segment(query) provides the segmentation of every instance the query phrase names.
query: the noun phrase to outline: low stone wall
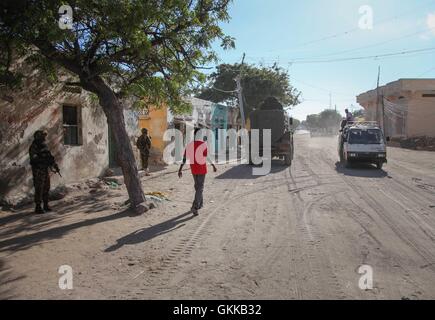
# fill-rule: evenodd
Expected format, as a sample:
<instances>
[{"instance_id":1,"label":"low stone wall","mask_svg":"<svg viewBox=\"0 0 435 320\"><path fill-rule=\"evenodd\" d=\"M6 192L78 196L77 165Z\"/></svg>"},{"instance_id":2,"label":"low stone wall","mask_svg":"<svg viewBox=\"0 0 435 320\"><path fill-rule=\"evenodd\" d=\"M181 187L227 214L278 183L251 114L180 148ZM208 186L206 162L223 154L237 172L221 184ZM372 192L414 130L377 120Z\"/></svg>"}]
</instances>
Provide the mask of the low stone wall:
<instances>
[{"instance_id":1,"label":"low stone wall","mask_svg":"<svg viewBox=\"0 0 435 320\"><path fill-rule=\"evenodd\" d=\"M390 146L395 147L399 147L408 149L417 150L435 151L435 137L420 136L422 137L402 138L391 138L391 141L387 144Z\"/></svg>"}]
</instances>

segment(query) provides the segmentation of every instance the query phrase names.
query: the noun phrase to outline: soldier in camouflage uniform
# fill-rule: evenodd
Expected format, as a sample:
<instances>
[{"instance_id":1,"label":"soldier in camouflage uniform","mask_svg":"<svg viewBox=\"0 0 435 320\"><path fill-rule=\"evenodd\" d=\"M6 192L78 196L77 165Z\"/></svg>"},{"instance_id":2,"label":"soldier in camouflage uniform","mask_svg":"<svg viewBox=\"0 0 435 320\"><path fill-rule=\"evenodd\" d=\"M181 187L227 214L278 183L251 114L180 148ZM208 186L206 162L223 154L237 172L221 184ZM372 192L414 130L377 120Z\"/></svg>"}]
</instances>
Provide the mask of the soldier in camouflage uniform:
<instances>
[{"instance_id":1,"label":"soldier in camouflage uniform","mask_svg":"<svg viewBox=\"0 0 435 320\"><path fill-rule=\"evenodd\" d=\"M53 169L59 173L59 169L54 159L45 142L47 132L39 130L34 133L34 140L29 148L30 162L32 169L35 194L34 200L36 205L35 209L35 213L40 214L51 210L48 204L49 199L48 199L50 187L50 176L49 169ZM41 208L41 202L43 202L43 208Z\"/></svg>"},{"instance_id":2,"label":"soldier in camouflage uniform","mask_svg":"<svg viewBox=\"0 0 435 320\"><path fill-rule=\"evenodd\" d=\"M142 169L146 171L146 175L149 175L148 170L148 160L150 152L151 146L151 139L148 135L148 130L145 128L142 129L142 134L138 139L136 145L140 152Z\"/></svg>"}]
</instances>

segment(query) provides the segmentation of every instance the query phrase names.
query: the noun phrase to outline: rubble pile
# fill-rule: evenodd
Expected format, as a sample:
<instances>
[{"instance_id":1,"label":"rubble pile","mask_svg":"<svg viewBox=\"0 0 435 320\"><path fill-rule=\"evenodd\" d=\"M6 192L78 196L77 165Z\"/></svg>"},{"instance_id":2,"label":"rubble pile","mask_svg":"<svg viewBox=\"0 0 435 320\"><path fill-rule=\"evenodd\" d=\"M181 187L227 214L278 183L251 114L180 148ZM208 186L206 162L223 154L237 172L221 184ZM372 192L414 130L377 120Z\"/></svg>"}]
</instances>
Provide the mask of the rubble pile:
<instances>
[{"instance_id":1,"label":"rubble pile","mask_svg":"<svg viewBox=\"0 0 435 320\"><path fill-rule=\"evenodd\" d=\"M164 193L159 191L155 191L153 192L149 192L145 193L145 195L146 199L150 199L155 200L159 202L165 201L169 201L169 200L168 196Z\"/></svg>"},{"instance_id":2,"label":"rubble pile","mask_svg":"<svg viewBox=\"0 0 435 320\"><path fill-rule=\"evenodd\" d=\"M403 148L415 150L435 151L435 137L419 136L421 137L403 138L393 138L392 137L390 146L399 146Z\"/></svg>"},{"instance_id":3,"label":"rubble pile","mask_svg":"<svg viewBox=\"0 0 435 320\"><path fill-rule=\"evenodd\" d=\"M31 190L27 192L23 192L15 195L5 197L0 200L0 207L2 207L2 210L15 210L21 208L25 206L33 203L34 193L35 191ZM51 201L56 200L60 200L66 197L71 190L71 187L63 185L60 185L49 191L49 200Z\"/></svg>"}]
</instances>

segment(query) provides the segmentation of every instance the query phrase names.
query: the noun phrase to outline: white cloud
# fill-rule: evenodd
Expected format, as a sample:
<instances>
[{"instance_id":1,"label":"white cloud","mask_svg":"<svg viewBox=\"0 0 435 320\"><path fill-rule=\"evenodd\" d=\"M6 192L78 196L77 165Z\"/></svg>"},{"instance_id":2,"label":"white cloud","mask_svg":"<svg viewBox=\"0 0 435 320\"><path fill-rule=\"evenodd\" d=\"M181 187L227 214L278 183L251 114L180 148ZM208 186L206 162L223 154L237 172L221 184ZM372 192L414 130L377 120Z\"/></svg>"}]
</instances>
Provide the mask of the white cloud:
<instances>
[{"instance_id":1,"label":"white cloud","mask_svg":"<svg viewBox=\"0 0 435 320\"><path fill-rule=\"evenodd\" d=\"M427 17L426 23L428 28L431 29L432 34L434 34L435 36L435 13L429 13Z\"/></svg>"}]
</instances>

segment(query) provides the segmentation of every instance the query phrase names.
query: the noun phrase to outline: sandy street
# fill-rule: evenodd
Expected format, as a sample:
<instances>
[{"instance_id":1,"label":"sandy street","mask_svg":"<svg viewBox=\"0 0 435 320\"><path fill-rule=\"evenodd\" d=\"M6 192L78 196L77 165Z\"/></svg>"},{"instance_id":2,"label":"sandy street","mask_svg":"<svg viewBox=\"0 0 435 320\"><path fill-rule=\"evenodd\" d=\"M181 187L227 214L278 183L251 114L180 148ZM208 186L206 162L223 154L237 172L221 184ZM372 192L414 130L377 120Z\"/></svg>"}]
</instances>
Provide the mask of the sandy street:
<instances>
[{"instance_id":1,"label":"sandy street","mask_svg":"<svg viewBox=\"0 0 435 320\"><path fill-rule=\"evenodd\" d=\"M179 180L173 167L142 180L145 191L162 191L171 199L142 216L131 216L122 203L127 199L125 189L80 189L61 200L53 203L54 212L44 216L33 216L31 206L16 212L0 212L0 298L61 299L347 299L435 299L435 153L388 148L388 163L382 171L368 165L346 169L339 166L335 137L311 138L307 135L296 135L295 140L295 158L290 170L275 160L269 176L251 176L251 166L234 164L220 165L217 172L207 175L205 193L205 207L197 218L188 213L193 195L193 180L188 171ZM73 271L73 290L61 290L58 284L60 275L57 271L61 265L70 265ZM373 290L361 290L358 285L361 276L358 272L361 265L369 265L373 271Z\"/></svg>"}]
</instances>

